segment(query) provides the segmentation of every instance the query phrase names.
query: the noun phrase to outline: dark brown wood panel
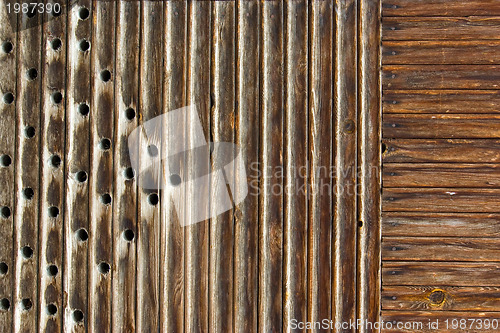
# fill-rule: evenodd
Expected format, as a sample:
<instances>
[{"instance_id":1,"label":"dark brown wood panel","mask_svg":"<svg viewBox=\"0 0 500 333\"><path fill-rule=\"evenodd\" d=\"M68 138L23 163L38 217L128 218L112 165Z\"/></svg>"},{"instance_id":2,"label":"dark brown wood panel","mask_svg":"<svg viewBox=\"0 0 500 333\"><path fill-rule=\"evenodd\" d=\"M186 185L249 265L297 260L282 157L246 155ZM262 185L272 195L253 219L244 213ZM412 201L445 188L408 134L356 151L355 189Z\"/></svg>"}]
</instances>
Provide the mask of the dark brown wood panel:
<instances>
[{"instance_id":1,"label":"dark brown wood panel","mask_svg":"<svg viewBox=\"0 0 500 333\"><path fill-rule=\"evenodd\" d=\"M382 15L385 16L477 16L482 15L486 16L495 15L500 15L500 3L496 0L476 0L472 1L468 0L421 0L417 1L413 0L382 0Z\"/></svg>"}]
</instances>

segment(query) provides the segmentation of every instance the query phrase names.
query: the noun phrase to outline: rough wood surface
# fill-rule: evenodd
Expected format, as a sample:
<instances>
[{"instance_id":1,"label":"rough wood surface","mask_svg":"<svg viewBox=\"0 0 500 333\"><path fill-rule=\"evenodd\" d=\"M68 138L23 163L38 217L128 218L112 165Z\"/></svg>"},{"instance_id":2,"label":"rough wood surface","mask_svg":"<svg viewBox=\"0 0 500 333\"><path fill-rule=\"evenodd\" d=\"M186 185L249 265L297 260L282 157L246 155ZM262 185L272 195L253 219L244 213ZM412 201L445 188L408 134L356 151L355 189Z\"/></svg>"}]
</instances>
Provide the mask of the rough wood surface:
<instances>
[{"instance_id":1,"label":"rough wood surface","mask_svg":"<svg viewBox=\"0 0 500 333\"><path fill-rule=\"evenodd\" d=\"M385 16L471 16L482 15L486 16L495 15L500 15L500 4L495 0L476 0L472 1L464 0L422 0L418 1L410 0L382 0L382 15Z\"/></svg>"}]
</instances>

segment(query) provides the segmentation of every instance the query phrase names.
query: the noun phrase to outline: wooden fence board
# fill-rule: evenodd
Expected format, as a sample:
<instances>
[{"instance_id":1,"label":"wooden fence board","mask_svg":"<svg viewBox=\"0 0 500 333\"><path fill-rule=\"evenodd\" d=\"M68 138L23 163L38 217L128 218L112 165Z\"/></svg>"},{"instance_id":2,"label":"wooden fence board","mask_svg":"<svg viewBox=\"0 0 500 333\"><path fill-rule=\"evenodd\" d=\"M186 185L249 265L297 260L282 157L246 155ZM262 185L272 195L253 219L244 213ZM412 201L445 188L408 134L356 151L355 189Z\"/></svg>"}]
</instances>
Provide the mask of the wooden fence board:
<instances>
[{"instance_id":1,"label":"wooden fence board","mask_svg":"<svg viewBox=\"0 0 500 333\"><path fill-rule=\"evenodd\" d=\"M472 16L477 16L482 15L486 16L495 15L500 15L500 4L494 0L477 0L473 1L461 0L425 0L421 1L405 0L383 0L382 5L382 15L385 16Z\"/></svg>"}]
</instances>

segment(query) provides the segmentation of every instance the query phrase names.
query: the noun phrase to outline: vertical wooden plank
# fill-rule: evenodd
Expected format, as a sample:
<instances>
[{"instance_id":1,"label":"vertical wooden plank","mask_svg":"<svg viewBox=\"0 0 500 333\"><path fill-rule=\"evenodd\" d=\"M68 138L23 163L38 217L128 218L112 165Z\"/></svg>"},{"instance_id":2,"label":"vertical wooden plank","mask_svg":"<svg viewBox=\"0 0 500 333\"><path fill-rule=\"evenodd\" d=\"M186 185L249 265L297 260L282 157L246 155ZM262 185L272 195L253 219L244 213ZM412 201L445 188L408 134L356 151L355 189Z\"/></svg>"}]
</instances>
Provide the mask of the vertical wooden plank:
<instances>
[{"instance_id":1,"label":"vertical wooden plank","mask_svg":"<svg viewBox=\"0 0 500 333\"><path fill-rule=\"evenodd\" d=\"M5 240L0 243L0 330L9 331L12 327L13 312L12 308L14 272L15 270L13 254L13 226L15 202L14 191L15 182L16 136L15 124L16 118L16 57L18 50L18 46L14 29L7 23L10 19L6 6L6 2L0 2L0 41L1 45L0 54L0 98L3 98L0 102L0 182L2 186L0 193L0 239ZM12 22L17 26L17 15Z\"/></svg>"},{"instance_id":2,"label":"vertical wooden plank","mask_svg":"<svg viewBox=\"0 0 500 333\"><path fill-rule=\"evenodd\" d=\"M92 45L92 28L91 24L93 19L92 2L88 0L81 0L68 12L67 25L67 78L66 115L66 197L64 221L64 266L63 275L64 305L63 330L67 332L85 332L88 324L88 301L87 297L88 271L89 206L88 177L90 171L89 154L89 118L91 95L90 80L91 76L90 65L90 49ZM80 15L88 12L85 19Z\"/></svg>"},{"instance_id":3,"label":"vertical wooden plank","mask_svg":"<svg viewBox=\"0 0 500 333\"><path fill-rule=\"evenodd\" d=\"M142 332L157 331L159 326L159 272L160 206L158 200L158 189L148 189L142 188L144 183L139 178L138 209L137 252L137 331ZM159 32L163 31L163 2L153 1L142 1L141 6L141 27L139 87L139 124L141 125L162 113L163 99L162 91L163 67L162 56L163 50L163 35ZM149 165L153 154L149 149L140 149L139 154L139 165ZM146 139L154 146L158 139L154 133L152 137ZM158 154L158 147L156 147L156 154Z\"/></svg>"},{"instance_id":4,"label":"vertical wooden plank","mask_svg":"<svg viewBox=\"0 0 500 333\"><path fill-rule=\"evenodd\" d=\"M224 2L220 1L213 1L211 73L212 71L211 94L214 103L211 107L211 139L214 143L223 142L234 142L235 111L235 35L235 2L231 1ZM233 258L234 227L233 214L233 209L212 218L210 222L209 307L209 330L216 332L228 332L233 330ZM213 176L210 197L210 208L217 209L221 204L219 200L226 195L220 193L218 183L227 181L221 178L222 170L216 170L217 159L222 158L232 161L235 156L221 156L216 145L212 155ZM233 176L225 173L224 178Z\"/></svg>"},{"instance_id":5,"label":"vertical wooden plank","mask_svg":"<svg viewBox=\"0 0 500 333\"><path fill-rule=\"evenodd\" d=\"M187 85L187 104L196 107L204 132L205 138L209 141L210 115L210 34L211 30L210 26L212 11L210 2L190 1L189 5L188 16ZM209 310L208 299L208 280L209 270L208 255L210 246L208 220L184 227L185 231L185 280L184 284L185 292L185 315L184 319L185 331L208 331L208 314ZM188 210L190 215L194 213L193 210L202 209L202 207L192 207ZM209 195L208 188L197 189ZM191 133L186 133L187 141L191 138Z\"/></svg>"},{"instance_id":6,"label":"vertical wooden plank","mask_svg":"<svg viewBox=\"0 0 500 333\"><path fill-rule=\"evenodd\" d=\"M335 111L336 181L335 191L336 195L334 221L334 240L333 247L334 271L332 291L333 297L333 320L340 323L354 321L356 317L356 233L357 229L356 212L356 142L357 96L356 33L357 0L336 1L336 37L334 105ZM350 328L342 332L354 330Z\"/></svg>"},{"instance_id":7,"label":"vertical wooden plank","mask_svg":"<svg viewBox=\"0 0 500 333\"><path fill-rule=\"evenodd\" d=\"M140 1L118 1L117 5L116 32L116 59L114 80L115 84L115 105L114 150L113 240L112 309L112 327L115 332L131 332L136 330L136 267L137 203L137 172L132 169L128 147L128 135L137 127L139 68L140 5Z\"/></svg>"},{"instance_id":8,"label":"vertical wooden plank","mask_svg":"<svg viewBox=\"0 0 500 333\"><path fill-rule=\"evenodd\" d=\"M236 141L247 167L247 178L237 172L235 176L237 181L248 181L249 189L248 197L235 208L234 259L234 332L257 332L258 304L258 296L257 292L258 280L258 262L257 258L259 205L258 192L258 176L255 172L259 165L259 121L260 117L259 94L259 61L260 49L259 44L260 4L256 1L248 1L240 0L237 8L236 83ZM250 171L248 166L252 166Z\"/></svg>"},{"instance_id":9,"label":"vertical wooden plank","mask_svg":"<svg viewBox=\"0 0 500 333\"><path fill-rule=\"evenodd\" d=\"M114 91L115 56L115 1L94 1L92 10L94 14L92 35L96 37L91 50L92 96L90 111L90 142L91 146L90 157L91 163L89 189L90 238L89 251L89 327L89 331L107 330L111 328L111 299L112 249L115 244L112 240L113 184L113 163Z\"/></svg>"},{"instance_id":10,"label":"vertical wooden plank","mask_svg":"<svg viewBox=\"0 0 500 333\"><path fill-rule=\"evenodd\" d=\"M37 331L38 293L38 260L39 256L38 247L38 213L39 191L39 156L40 134L40 97L41 79L38 74L41 67L42 16L38 14L19 14L17 39L18 49L17 59L18 65L17 69L16 138L16 168L15 187L16 203L14 219L14 257L15 261L14 284L14 295L12 301L14 313L13 331ZM26 28L31 24L36 24L31 29Z\"/></svg>"},{"instance_id":11,"label":"vertical wooden plank","mask_svg":"<svg viewBox=\"0 0 500 333\"><path fill-rule=\"evenodd\" d=\"M381 109L380 104L381 96L379 75L380 67L380 1L361 0L359 11L359 74L358 78L359 90L358 152L359 164L359 202L358 213L359 219L358 242L358 318L364 322L377 323L380 318L380 296L381 282L380 271L381 263L380 254L381 232L380 212L381 164L380 142L381 138ZM362 325L359 332L375 332L376 330L368 326Z\"/></svg>"},{"instance_id":12,"label":"vertical wooden plank","mask_svg":"<svg viewBox=\"0 0 500 333\"><path fill-rule=\"evenodd\" d=\"M40 220L39 253L39 307L38 311L39 323L39 331L61 331L63 306L62 282L61 273L54 276L50 269L52 265L62 270L63 256L63 223L65 188L64 158L65 154L65 103L55 104L52 99L52 95L59 93L65 95L66 91L66 16L61 16L55 19L52 14L45 14L44 19L47 23L43 27L43 33L42 54L46 57L41 70L42 88L41 141L41 158L40 203L39 216Z\"/></svg>"},{"instance_id":13,"label":"vertical wooden plank","mask_svg":"<svg viewBox=\"0 0 500 333\"><path fill-rule=\"evenodd\" d=\"M184 332L184 228L179 221L171 193L164 188L161 194L162 214L161 218L160 281L161 300L160 305L160 332ZM164 81L164 112L173 111L186 105L186 35L187 2L180 2L170 1L165 3L165 27L164 34L165 38L164 49L165 64ZM169 145L169 141L177 142L178 138L165 137L162 147L162 156L170 156L169 148L174 148ZM176 124L180 129L186 124ZM163 163L167 163L168 159L163 157ZM171 176L164 173L164 177ZM172 124L163 124L167 126Z\"/></svg>"},{"instance_id":14,"label":"vertical wooden plank","mask_svg":"<svg viewBox=\"0 0 500 333\"><path fill-rule=\"evenodd\" d=\"M259 331L272 332L282 332L282 297L283 225L283 147L283 91L283 6L282 1L264 1L262 5L261 20L262 24L261 69L261 112L260 149L261 175L259 205L259 325Z\"/></svg>"},{"instance_id":15,"label":"vertical wooden plank","mask_svg":"<svg viewBox=\"0 0 500 333\"><path fill-rule=\"evenodd\" d=\"M308 180L308 101L308 6L306 1L287 1L285 10L285 109L284 142L285 152L284 161L285 167L284 202L284 261L283 282L284 286L283 305L283 330L287 332L292 331L291 320L307 321L307 291L306 287L307 273L307 225L308 203L307 196Z\"/></svg>"},{"instance_id":16,"label":"vertical wooden plank","mask_svg":"<svg viewBox=\"0 0 500 333\"><path fill-rule=\"evenodd\" d=\"M309 221L308 256L308 321L320 321L325 318L330 318L332 309L331 305L332 295L331 291L332 253L332 230L331 223L332 219L333 181L330 177L334 150L332 146L333 138L332 96L333 90L333 26L334 22L333 11L333 4L321 0L312 2L310 9L310 47L309 82L309 164L310 168Z\"/></svg>"}]
</instances>

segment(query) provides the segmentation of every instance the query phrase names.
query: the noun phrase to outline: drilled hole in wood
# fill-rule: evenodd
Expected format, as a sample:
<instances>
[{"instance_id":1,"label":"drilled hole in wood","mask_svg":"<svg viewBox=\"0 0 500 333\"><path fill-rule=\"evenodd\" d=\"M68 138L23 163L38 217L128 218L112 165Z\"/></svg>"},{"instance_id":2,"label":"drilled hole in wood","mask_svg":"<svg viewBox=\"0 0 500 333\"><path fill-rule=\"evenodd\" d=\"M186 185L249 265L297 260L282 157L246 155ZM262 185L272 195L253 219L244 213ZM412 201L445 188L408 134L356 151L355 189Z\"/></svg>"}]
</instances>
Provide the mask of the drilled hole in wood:
<instances>
[{"instance_id":1,"label":"drilled hole in wood","mask_svg":"<svg viewBox=\"0 0 500 333\"><path fill-rule=\"evenodd\" d=\"M11 213L11 211L9 207L5 206L3 206L0 211L1 216L6 219L10 217Z\"/></svg>"},{"instance_id":2,"label":"drilled hole in wood","mask_svg":"<svg viewBox=\"0 0 500 333\"><path fill-rule=\"evenodd\" d=\"M88 105L84 103L83 103L79 105L78 109L79 113L83 116L87 116L88 115L90 110Z\"/></svg>"},{"instance_id":3,"label":"drilled hole in wood","mask_svg":"<svg viewBox=\"0 0 500 333\"><path fill-rule=\"evenodd\" d=\"M30 126L29 126L25 128L25 134L26 138L32 138L36 135L36 131L34 127Z\"/></svg>"},{"instance_id":4,"label":"drilled hole in wood","mask_svg":"<svg viewBox=\"0 0 500 333\"><path fill-rule=\"evenodd\" d=\"M86 182L88 177L86 172L84 171L79 171L78 173L77 171L76 177L77 181L81 183Z\"/></svg>"},{"instance_id":5,"label":"drilled hole in wood","mask_svg":"<svg viewBox=\"0 0 500 333\"><path fill-rule=\"evenodd\" d=\"M107 194L103 194L100 199L102 204L107 205L111 204L112 199L110 194L106 193Z\"/></svg>"},{"instance_id":6,"label":"drilled hole in wood","mask_svg":"<svg viewBox=\"0 0 500 333\"><path fill-rule=\"evenodd\" d=\"M102 72L101 70L100 77L103 82L107 82L110 81L111 78L111 74L109 70L103 70Z\"/></svg>"},{"instance_id":7,"label":"drilled hole in wood","mask_svg":"<svg viewBox=\"0 0 500 333\"><path fill-rule=\"evenodd\" d=\"M76 235L78 240L80 241L84 241L88 240L88 233L84 228L80 228L82 229L77 230Z\"/></svg>"},{"instance_id":8,"label":"drilled hole in wood","mask_svg":"<svg viewBox=\"0 0 500 333\"><path fill-rule=\"evenodd\" d=\"M387 145L384 143L383 142L381 146L382 150L382 153L386 153L387 149Z\"/></svg>"},{"instance_id":9,"label":"drilled hole in wood","mask_svg":"<svg viewBox=\"0 0 500 333\"><path fill-rule=\"evenodd\" d=\"M52 49L57 51L58 50L61 48L62 44L61 40L58 38L54 38L51 42L51 47Z\"/></svg>"},{"instance_id":10,"label":"drilled hole in wood","mask_svg":"<svg viewBox=\"0 0 500 333\"><path fill-rule=\"evenodd\" d=\"M157 205L159 200L158 195L155 193L153 193L148 196L148 200L149 204L153 205Z\"/></svg>"},{"instance_id":11,"label":"drilled hole in wood","mask_svg":"<svg viewBox=\"0 0 500 333\"><path fill-rule=\"evenodd\" d=\"M105 138L101 139L99 146L100 149L105 151L110 149L111 145L111 141L109 139Z\"/></svg>"},{"instance_id":12,"label":"drilled hole in wood","mask_svg":"<svg viewBox=\"0 0 500 333\"><path fill-rule=\"evenodd\" d=\"M54 104L60 104L62 102L63 98L62 94L60 93L62 92L54 92L51 97Z\"/></svg>"},{"instance_id":13,"label":"drilled hole in wood","mask_svg":"<svg viewBox=\"0 0 500 333\"><path fill-rule=\"evenodd\" d=\"M129 180L134 178L135 174L134 170L132 169L134 168L129 167L124 170L124 177Z\"/></svg>"},{"instance_id":14,"label":"drilled hole in wood","mask_svg":"<svg viewBox=\"0 0 500 333\"><path fill-rule=\"evenodd\" d=\"M84 52L88 50L89 50L90 47L90 43L86 40L84 39L80 41L79 46L81 51Z\"/></svg>"},{"instance_id":15,"label":"drilled hole in wood","mask_svg":"<svg viewBox=\"0 0 500 333\"><path fill-rule=\"evenodd\" d=\"M80 310L74 310L72 315L75 322L82 322L84 318L84 315L82 311Z\"/></svg>"},{"instance_id":16,"label":"drilled hole in wood","mask_svg":"<svg viewBox=\"0 0 500 333\"><path fill-rule=\"evenodd\" d=\"M53 9L52 12L52 16L55 17L59 17L62 13L62 7L61 9L57 11Z\"/></svg>"},{"instance_id":17,"label":"drilled hole in wood","mask_svg":"<svg viewBox=\"0 0 500 333\"><path fill-rule=\"evenodd\" d=\"M49 276L54 277L58 274L58 267L55 265L49 265L47 268L47 272Z\"/></svg>"},{"instance_id":18,"label":"drilled hole in wood","mask_svg":"<svg viewBox=\"0 0 500 333\"><path fill-rule=\"evenodd\" d=\"M51 303L52 304L48 304L47 309L47 313L52 316L56 314L58 309L57 310L57 306L55 304Z\"/></svg>"},{"instance_id":19,"label":"drilled hole in wood","mask_svg":"<svg viewBox=\"0 0 500 333\"><path fill-rule=\"evenodd\" d=\"M28 13L27 11L26 15L28 18L32 18L36 16L37 12L37 10L36 5L29 5L28 8Z\"/></svg>"},{"instance_id":20,"label":"drilled hole in wood","mask_svg":"<svg viewBox=\"0 0 500 333\"><path fill-rule=\"evenodd\" d=\"M14 95L10 92L8 92L4 94L3 99L4 103L7 104L12 104L14 100Z\"/></svg>"},{"instance_id":21,"label":"drilled hole in wood","mask_svg":"<svg viewBox=\"0 0 500 333\"><path fill-rule=\"evenodd\" d=\"M8 270L8 266L5 262L1 262L0 265L0 274L4 275L7 274Z\"/></svg>"},{"instance_id":22,"label":"drilled hole in wood","mask_svg":"<svg viewBox=\"0 0 500 333\"><path fill-rule=\"evenodd\" d=\"M134 109L130 108L129 108L125 110L125 114L126 118L130 121L134 119L136 115L136 113Z\"/></svg>"},{"instance_id":23,"label":"drilled hole in wood","mask_svg":"<svg viewBox=\"0 0 500 333\"><path fill-rule=\"evenodd\" d=\"M52 167L57 168L61 165L61 158L57 155L52 155L50 159L50 163Z\"/></svg>"},{"instance_id":24,"label":"drilled hole in wood","mask_svg":"<svg viewBox=\"0 0 500 333\"><path fill-rule=\"evenodd\" d=\"M86 20L88 18L90 14L89 10L85 7L81 7L78 12L79 16L80 19L82 20Z\"/></svg>"},{"instance_id":25,"label":"drilled hole in wood","mask_svg":"<svg viewBox=\"0 0 500 333\"><path fill-rule=\"evenodd\" d=\"M125 240L130 242L131 240L132 242L135 236L134 232L130 229L126 229L123 233L123 236Z\"/></svg>"},{"instance_id":26,"label":"drilled hole in wood","mask_svg":"<svg viewBox=\"0 0 500 333\"><path fill-rule=\"evenodd\" d=\"M363 227L363 221L358 221L358 226L359 228Z\"/></svg>"},{"instance_id":27,"label":"drilled hole in wood","mask_svg":"<svg viewBox=\"0 0 500 333\"><path fill-rule=\"evenodd\" d=\"M7 54L12 52L13 48L13 44L9 41L6 41L2 43L2 51Z\"/></svg>"},{"instance_id":28,"label":"drilled hole in wood","mask_svg":"<svg viewBox=\"0 0 500 333\"><path fill-rule=\"evenodd\" d=\"M26 75L29 81L30 80L34 80L36 79L38 75L38 71L34 68L30 68L26 73Z\"/></svg>"},{"instance_id":29,"label":"drilled hole in wood","mask_svg":"<svg viewBox=\"0 0 500 333\"><path fill-rule=\"evenodd\" d=\"M154 157L158 155L158 150L157 146L153 145L149 145L147 148L148 154L152 157Z\"/></svg>"},{"instance_id":30,"label":"drilled hole in wood","mask_svg":"<svg viewBox=\"0 0 500 333\"><path fill-rule=\"evenodd\" d=\"M59 214L59 209L58 207L52 206L53 207L49 207L48 212L49 216L53 218L57 217Z\"/></svg>"},{"instance_id":31,"label":"drilled hole in wood","mask_svg":"<svg viewBox=\"0 0 500 333\"><path fill-rule=\"evenodd\" d=\"M21 300L21 306L23 310L28 311L32 308L33 305L31 299L27 298L25 298Z\"/></svg>"},{"instance_id":32,"label":"drilled hole in wood","mask_svg":"<svg viewBox=\"0 0 500 333\"><path fill-rule=\"evenodd\" d=\"M27 259L32 258L33 254L33 251L31 247L29 246L25 246L21 248L21 252L23 256L23 257Z\"/></svg>"},{"instance_id":33,"label":"drilled hole in wood","mask_svg":"<svg viewBox=\"0 0 500 333\"><path fill-rule=\"evenodd\" d=\"M0 309L4 311L8 311L10 308L10 301L6 298L4 298L0 300Z\"/></svg>"},{"instance_id":34,"label":"drilled hole in wood","mask_svg":"<svg viewBox=\"0 0 500 333\"><path fill-rule=\"evenodd\" d=\"M32 188L28 187L24 189L23 190L23 195L25 199L30 200L33 198L34 194L34 190Z\"/></svg>"},{"instance_id":35,"label":"drilled hole in wood","mask_svg":"<svg viewBox=\"0 0 500 333\"><path fill-rule=\"evenodd\" d=\"M110 270L110 266L109 264L105 262L102 262L98 264L98 269L101 274L108 274Z\"/></svg>"},{"instance_id":36,"label":"drilled hole in wood","mask_svg":"<svg viewBox=\"0 0 500 333\"><path fill-rule=\"evenodd\" d=\"M1 156L0 157L0 165L3 167L7 167L11 165L12 161L11 157L9 155L5 154Z\"/></svg>"}]
</instances>

